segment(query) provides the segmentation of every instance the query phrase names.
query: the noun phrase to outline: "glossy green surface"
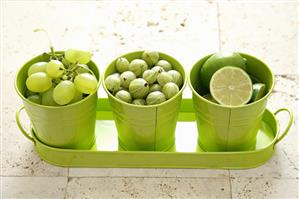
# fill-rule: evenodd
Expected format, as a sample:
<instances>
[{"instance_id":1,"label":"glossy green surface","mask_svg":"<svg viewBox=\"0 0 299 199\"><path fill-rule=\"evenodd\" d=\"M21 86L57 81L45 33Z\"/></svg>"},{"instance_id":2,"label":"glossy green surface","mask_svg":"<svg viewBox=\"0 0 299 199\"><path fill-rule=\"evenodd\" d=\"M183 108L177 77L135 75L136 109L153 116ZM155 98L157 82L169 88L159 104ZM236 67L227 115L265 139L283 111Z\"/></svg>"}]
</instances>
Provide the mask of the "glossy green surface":
<instances>
[{"instance_id":1,"label":"glossy green surface","mask_svg":"<svg viewBox=\"0 0 299 199\"><path fill-rule=\"evenodd\" d=\"M43 54L32 59L22 66L17 75L15 82L15 87L17 92L22 99L26 111L31 121L33 128L37 131L36 135L40 140L49 145L57 147L65 148L88 149L94 144L95 140L94 132L95 126L96 109L97 99L97 92L76 103L65 106L46 106L37 104L30 101L24 97L26 90L25 81L27 77L27 69L34 63L42 61L49 61L49 55ZM99 80L99 72L95 63L89 61L88 65L97 77ZM21 126L18 121L19 128Z\"/></svg>"},{"instance_id":2,"label":"glossy green surface","mask_svg":"<svg viewBox=\"0 0 299 199\"><path fill-rule=\"evenodd\" d=\"M289 123L285 130L279 135L278 124L273 114L266 109L262 117L262 122L257 135L257 141L254 149L249 151L227 152L204 152L197 144L197 131L194 112L191 99L183 99L180 109L176 131L175 145L168 152L150 151L125 151L119 146L116 127L113 121L113 115L107 99L99 99L97 108L96 137L96 144L89 150L61 149L47 146L40 141L32 134L35 144L36 150L42 159L52 164L61 166L74 167L141 167L164 168L217 168L242 169L255 167L264 163L272 156L275 146L287 133L293 121L293 117L289 111L285 109L281 109L276 112L287 111L290 115Z\"/></svg>"},{"instance_id":3,"label":"glossy green surface","mask_svg":"<svg viewBox=\"0 0 299 199\"><path fill-rule=\"evenodd\" d=\"M186 78L184 70L181 64L173 58L163 53L160 53L160 59L168 60L175 69L181 73L185 81L178 94L166 102L156 105L152 105L140 106L126 103L114 97L107 89L103 81L104 90L107 92L109 101L112 107L115 122L118 132L119 142L122 147L127 150L154 150L161 151L169 149L174 144L175 136L174 132L175 132L178 114L182 97L182 92L186 84ZM130 61L134 59L141 58L143 51L139 51L126 54L120 57L123 57ZM103 80L109 75L116 72L115 63L117 59L115 59L106 69Z\"/></svg>"},{"instance_id":4,"label":"glossy green surface","mask_svg":"<svg viewBox=\"0 0 299 199\"><path fill-rule=\"evenodd\" d=\"M268 97L274 86L274 77L270 69L262 62L254 57L246 54L240 53L243 57L247 59L247 63L246 72L255 79L266 84L267 94L261 99L253 103L237 107L233 107L225 106L213 103L207 100L202 96L208 93L208 92L202 85L200 78L200 70L204 62L212 55L209 55L203 58L196 63L191 70L189 78L189 82L193 95L193 100L199 137L198 136L198 141L202 148L208 151L232 151L247 150L253 148L255 145L256 139L256 135L261 124L261 120L265 109Z\"/></svg>"}]
</instances>

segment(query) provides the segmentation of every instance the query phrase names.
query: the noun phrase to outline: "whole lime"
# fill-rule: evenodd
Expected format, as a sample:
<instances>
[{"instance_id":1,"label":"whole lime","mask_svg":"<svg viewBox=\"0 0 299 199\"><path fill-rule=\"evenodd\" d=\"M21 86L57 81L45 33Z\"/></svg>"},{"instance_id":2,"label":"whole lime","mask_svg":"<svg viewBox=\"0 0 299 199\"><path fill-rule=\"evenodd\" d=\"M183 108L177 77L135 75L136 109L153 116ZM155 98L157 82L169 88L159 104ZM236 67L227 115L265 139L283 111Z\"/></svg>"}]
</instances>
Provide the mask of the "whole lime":
<instances>
[{"instance_id":1,"label":"whole lime","mask_svg":"<svg viewBox=\"0 0 299 199\"><path fill-rule=\"evenodd\" d=\"M203 65L200 71L200 77L204 86L209 89L209 86L211 78L216 71L223 67L228 66L232 66L240 68L244 70L246 70L246 64L247 60L240 55L239 53L233 52L220 52L216 53L210 57L208 59Z\"/></svg>"}]
</instances>

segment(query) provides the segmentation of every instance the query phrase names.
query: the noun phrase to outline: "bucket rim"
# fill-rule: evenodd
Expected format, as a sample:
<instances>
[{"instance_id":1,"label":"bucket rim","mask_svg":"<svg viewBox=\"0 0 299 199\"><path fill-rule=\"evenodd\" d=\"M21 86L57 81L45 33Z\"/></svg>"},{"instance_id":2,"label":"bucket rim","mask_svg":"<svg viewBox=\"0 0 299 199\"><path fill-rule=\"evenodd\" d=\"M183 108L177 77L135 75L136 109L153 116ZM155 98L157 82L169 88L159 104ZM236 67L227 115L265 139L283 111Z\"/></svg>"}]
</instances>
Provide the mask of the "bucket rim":
<instances>
[{"instance_id":1,"label":"bucket rim","mask_svg":"<svg viewBox=\"0 0 299 199\"><path fill-rule=\"evenodd\" d=\"M272 80L272 85L266 95L264 96L260 99L254 102L248 104L236 106L223 105L212 102L206 99L197 92L193 87L190 76L191 76L192 71L196 65L204 59L208 58L214 54L214 53L209 54L201 58L194 64L193 65L188 75L188 83L191 90L194 98L194 95L203 101L213 106L222 108L231 109L243 108L253 106L257 104L262 101L266 100L272 92L275 85L275 77L272 71L268 65L261 60L253 56L246 53L236 52L239 53L240 55L244 55L253 59L255 59L261 62L267 69L270 73Z\"/></svg>"},{"instance_id":2,"label":"bucket rim","mask_svg":"<svg viewBox=\"0 0 299 199\"><path fill-rule=\"evenodd\" d=\"M187 75L185 70L183 66L178 60L171 56L165 53L158 51L157 52L163 56L169 57L179 64L182 69L184 79L183 84L179 91L176 95L169 99L159 104L151 105L137 105L125 102L117 98L113 95L110 92L106 87L105 82L105 78L107 71L118 58L129 56L131 55L143 53L146 50L139 50L137 51L133 51L128 53L122 54L124 55L119 56L111 61L106 68L103 75L102 80L102 85L104 88L104 89L108 96L120 103L127 106L136 108L136 107L145 109L148 108L155 108L163 106L168 104L176 100L183 92L187 84Z\"/></svg>"},{"instance_id":3,"label":"bucket rim","mask_svg":"<svg viewBox=\"0 0 299 199\"><path fill-rule=\"evenodd\" d=\"M27 99L19 90L17 84L18 84L17 82L18 78L21 73L22 69L27 66L28 63L31 62L44 54L44 53L43 53L34 57L27 61L19 68L17 73L15 76L14 87L19 96L23 99L22 100L30 104L30 105L34 105L42 108L53 109L58 109L72 107L85 102L86 101L94 95L96 94L96 96L100 85L102 76L98 67L94 61L90 60L91 63L96 66L96 67L98 71L98 79L97 88L95 92L90 94L86 97L83 99L71 104L66 105L52 106L44 105L35 103ZM55 51L55 53L63 53L66 51ZM50 52L45 52L45 53L49 53Z\"/></svg>"}]
</instances>

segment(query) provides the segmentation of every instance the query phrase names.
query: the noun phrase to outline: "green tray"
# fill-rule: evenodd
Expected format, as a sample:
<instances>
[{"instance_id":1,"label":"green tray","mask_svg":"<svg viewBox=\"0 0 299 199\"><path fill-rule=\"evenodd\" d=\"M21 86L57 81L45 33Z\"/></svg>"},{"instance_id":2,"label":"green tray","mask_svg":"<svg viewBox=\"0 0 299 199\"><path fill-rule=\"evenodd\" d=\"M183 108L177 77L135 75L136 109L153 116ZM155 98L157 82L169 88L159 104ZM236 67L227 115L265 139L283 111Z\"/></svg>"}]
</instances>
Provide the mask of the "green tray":
<instances>
[{"instance_id":1,"label":"green tray","mask_svg":"<svg viewBox=\"0 0 299 199\"><path fill-rule=\"evenodd\" d=\"M176 138L175 145L168 151L124 151L118 144L117 133L110 106L107 99L98 99L96 129L96 142L90 150L81 150L56 148L48 146L39 141L32 130L31 136L27 134L22 127L19 120L19 113L22 108L17 112L17 123L26 137L33 141L36 151L42 159L51 164L66 167L114 167L157 168L204 168L243 169L256 167L265 163L272 156L275 146L287 133L293 121L293 117L289 110L284 108L277 110L273 115L268 109L264 112L261 126L257 136L257 140L255 149L250 151L224 152L205 152L197 145L197 130L192 102L192 99L183 99L176 130ZM279 126L275 115L281 111L285 111L289 113L289 122L285 130L279 135Z\"/></svg>"}]
</instances>

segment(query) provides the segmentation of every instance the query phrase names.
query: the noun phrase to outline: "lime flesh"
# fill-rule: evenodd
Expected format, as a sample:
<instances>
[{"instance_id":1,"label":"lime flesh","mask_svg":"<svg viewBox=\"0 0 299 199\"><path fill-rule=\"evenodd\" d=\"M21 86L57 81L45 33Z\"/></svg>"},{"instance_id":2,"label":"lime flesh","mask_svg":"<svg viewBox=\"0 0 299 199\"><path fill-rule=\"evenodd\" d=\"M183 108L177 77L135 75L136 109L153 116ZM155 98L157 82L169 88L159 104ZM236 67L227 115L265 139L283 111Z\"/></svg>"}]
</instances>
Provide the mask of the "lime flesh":
<instances>
[{"instance_id":1,"label":"lime flesh","mask_svg":"<svg viewBox=\"0 0 299 199\"><path fill-rule=\"evenodd\" d=\"M211 79L210 84L210 90L211 94L216 101L220 104L230 106L239 106L248 103L251 98L252 94L252 83L250 78L248 74L243 70L239 68L231 66L227 66L222 68L215 72Z\"/></svg>"}]
</instances>

